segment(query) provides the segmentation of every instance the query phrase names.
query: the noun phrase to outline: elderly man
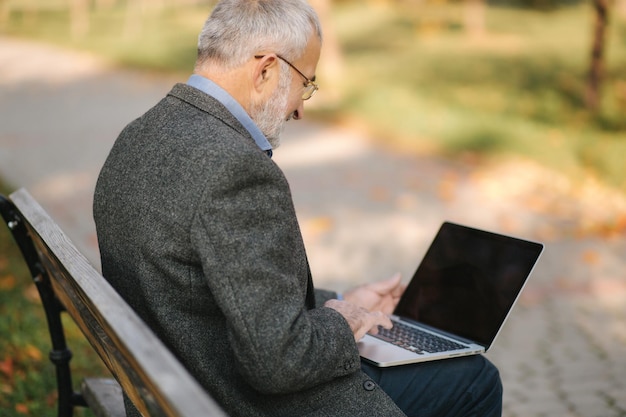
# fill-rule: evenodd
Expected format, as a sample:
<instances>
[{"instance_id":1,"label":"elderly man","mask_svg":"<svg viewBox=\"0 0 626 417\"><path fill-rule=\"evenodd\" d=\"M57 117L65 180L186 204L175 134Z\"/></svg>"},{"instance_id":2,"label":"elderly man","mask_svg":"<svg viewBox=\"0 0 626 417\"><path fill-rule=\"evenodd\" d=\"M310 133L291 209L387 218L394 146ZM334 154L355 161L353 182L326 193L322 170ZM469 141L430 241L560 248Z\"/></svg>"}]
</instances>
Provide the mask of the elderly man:
<instances>
[{"instance_id":1,"label":"elderly man","mask_svg":"<svg viewBox=\"0 0 626 417\"><path fill-rule=\"evenodd\" d=\"M285 121L303 118L303 104L318 88L314 76L320 53L322 34L316 13L302 0L220 0L200 32L195 70L186 84L177 84L163 100L121 131L101 172L95 192L94 210L104 275L214 398L233 416L442 416L493 416L501 414L501 387L497 370L481 356L386 369L361 364L356 342L367 332L392 325L388 317L404 288L398 276L352 290L340 297L335 293L314 288L287 181L271 157Z\"/></svg>"}]
</instances>

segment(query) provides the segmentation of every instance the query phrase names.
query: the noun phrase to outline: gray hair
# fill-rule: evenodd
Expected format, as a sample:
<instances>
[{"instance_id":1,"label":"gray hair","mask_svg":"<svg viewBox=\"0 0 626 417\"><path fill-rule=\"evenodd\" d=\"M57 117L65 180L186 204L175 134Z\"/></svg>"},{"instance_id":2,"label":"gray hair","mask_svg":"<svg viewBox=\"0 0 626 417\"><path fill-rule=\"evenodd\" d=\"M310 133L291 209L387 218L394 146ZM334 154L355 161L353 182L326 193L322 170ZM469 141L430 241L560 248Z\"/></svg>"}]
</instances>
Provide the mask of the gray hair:
<instances>
[{"instance_id":1,"label":"gray hair","mask_svg":"<svg viewBox=\"0 0 626 417\"><path fill-rule=\"evenodd\" d=\"M243 64L255 54L261 51L271 51L289 60L296 60L302 56L310 38L314 33L321 41L322 35L321 26L317 14L305 0L220 0L206 21L198 37L198 55L196 63L197 67L208 61L222 66L228 70Z\"/></svg>"}]
</instances>

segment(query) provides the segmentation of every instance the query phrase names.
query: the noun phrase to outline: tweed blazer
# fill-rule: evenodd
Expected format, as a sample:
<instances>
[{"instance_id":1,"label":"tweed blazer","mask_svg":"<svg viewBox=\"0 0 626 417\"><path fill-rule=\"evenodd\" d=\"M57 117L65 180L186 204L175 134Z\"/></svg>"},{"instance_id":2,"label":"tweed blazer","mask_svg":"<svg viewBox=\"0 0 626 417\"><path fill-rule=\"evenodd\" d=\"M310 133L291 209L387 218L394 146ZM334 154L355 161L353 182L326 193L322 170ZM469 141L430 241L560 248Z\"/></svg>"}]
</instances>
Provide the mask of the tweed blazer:
<instances>
[{"instance_id":1,"label":"tweed blazer","mask_svg":"<svg viewBox=\"0 0 626 417\"><path fill-rule=\"evenodd\" d=\"M312 289L306 256L288 184L281 170L256 144L247 131L224 106L203 92L179 83L159 103L121 131L101 171L94 195L94 213L104 276L231 416L311 416L344 417L404 415L384 392L360 370L360 357L349 326L342 316L322 303L336 294L316 290L317 308L306 308L307 288Z\"/></svg>"}]
</instances>

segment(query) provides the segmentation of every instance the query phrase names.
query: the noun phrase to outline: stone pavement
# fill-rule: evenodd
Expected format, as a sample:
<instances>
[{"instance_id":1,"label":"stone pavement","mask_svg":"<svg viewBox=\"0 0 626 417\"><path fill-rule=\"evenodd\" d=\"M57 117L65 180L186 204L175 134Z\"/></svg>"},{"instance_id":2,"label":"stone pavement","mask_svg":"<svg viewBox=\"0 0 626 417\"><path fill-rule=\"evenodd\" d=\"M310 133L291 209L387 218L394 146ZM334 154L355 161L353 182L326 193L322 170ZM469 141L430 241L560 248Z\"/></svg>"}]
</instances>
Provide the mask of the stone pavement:
<instances>
[{"instance_id":1,"label":"stone pavement","mask_svg":"<svg viewBox=\"0 0 626 417\"><path fill-rule=\"evenodd\" d=\"M514 160L499 164L481 163L475 160L449 161L383 146L355 126L327 126L303 121L290 123L274 159L283 168L290 182L317 286L341 290L359 283L388 276L399 270L408 280L443 219L543 241L547 247L515 310L487 356L500 368L505 390L504 417L626 417L626 200L589 179L577 183L526 161ZM92 261L98 266L97 246L91 212L92 193L97 173L116 135L124 125L160 99L179 78L119 70L90 56L0 37L0 175L11 187L27 187Z\"/></svg>"}]
</instances>

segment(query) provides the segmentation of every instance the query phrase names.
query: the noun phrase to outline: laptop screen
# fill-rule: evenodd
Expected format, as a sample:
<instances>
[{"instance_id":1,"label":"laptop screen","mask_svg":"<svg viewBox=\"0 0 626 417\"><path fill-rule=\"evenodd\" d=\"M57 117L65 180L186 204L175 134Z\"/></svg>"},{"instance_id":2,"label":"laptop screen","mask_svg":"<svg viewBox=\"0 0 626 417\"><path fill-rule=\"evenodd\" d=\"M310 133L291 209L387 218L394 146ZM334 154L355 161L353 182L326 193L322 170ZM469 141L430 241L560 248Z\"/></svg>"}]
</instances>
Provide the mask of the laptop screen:
<instances>
[{"instance_id":1,"label":"laptop screen","mask_svg":"<svg viewBox=\"0 0 626 417\"><path fill-rule=\"evenodd\" d=\"M446 222L442 226L419 266L394 312L395 315L410 319L471 340L488 348L494 340L529 276L543 248L542 244L484 231Z\"/></svg>"}]
</instances>

